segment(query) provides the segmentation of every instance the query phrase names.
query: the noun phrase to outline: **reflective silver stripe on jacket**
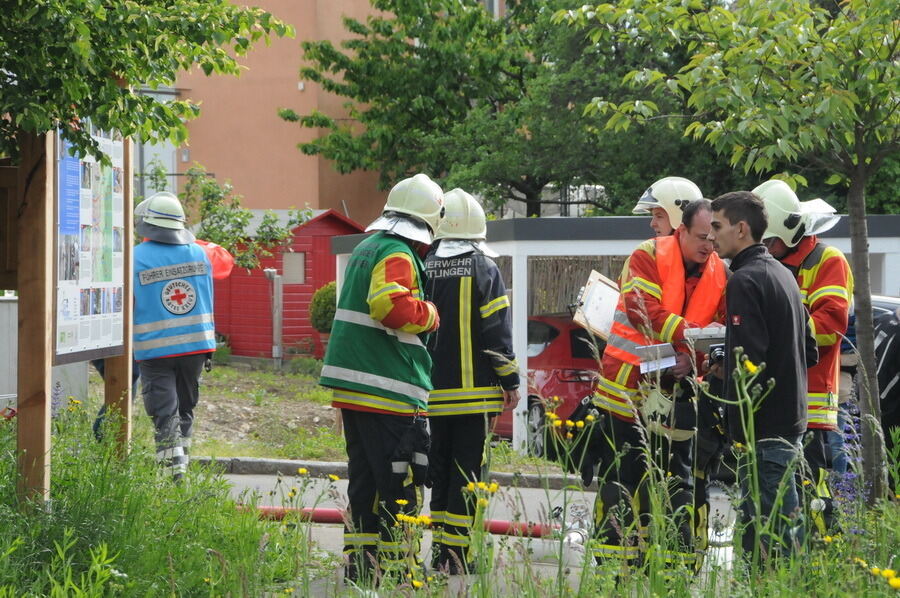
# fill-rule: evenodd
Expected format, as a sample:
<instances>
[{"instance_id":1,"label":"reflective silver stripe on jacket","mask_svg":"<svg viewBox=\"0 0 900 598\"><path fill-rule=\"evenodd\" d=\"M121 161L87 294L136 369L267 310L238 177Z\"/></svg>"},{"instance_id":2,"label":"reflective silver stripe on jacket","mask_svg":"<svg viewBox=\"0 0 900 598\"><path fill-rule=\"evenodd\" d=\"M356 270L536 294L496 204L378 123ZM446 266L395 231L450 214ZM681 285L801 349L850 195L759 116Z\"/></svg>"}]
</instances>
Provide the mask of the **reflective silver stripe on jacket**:
<instances>
[{"instance_id":1,"label":"reflective silver stripe on jacket","mask_svg":"<svg viewBox=\"0 0 900 598\"><path fill-rule=\"evenodd\" d=\"M334 319L341 321L378 329L388 334L396 337L398 341L408 344L425 347L417 335L388 328L367 314L346 309L336 309Z\"/></svg>"},{"instance_id":2,"label":"reflective silver stripe on jacket","mask_svg":"<svg viewBox=\"0 0 900 598\"><path fill-rule=\"evenodd\" d=\"M157 348L204 341L210 341L215 342L215 334L213 330L205 330L198 332L180 335L163 337L144 341L135 341L133 345L135 351L140 351L149 350Z\"/></svg>"},{"instance_id":3,"label":"reflective silver stripe on jacket","mask_svg":"<svg viewBox=\"0 0 900 598\"><path fill-rule=\"evenodd\" d=\"M138 274L141 285L147 285L157 282L200 275L205 275L209 273L209 269L206 262L200 261L168 265L140 271Z\"/></svg>"},{"instance_id":4,"label":"reflective silver stripe on jacket","mask_svg":"<svg viewBox=\"0 0 900 598\"><path fill-rule=\"evenodd\" d=\"M609 335L608 344L625 351L633 355L637 355L637 348L641 345L619 335L614 332ZM614 314L614 321L631 329L636 329L629 320L626 314L617 309Z\"/></svg>"},{"instance_id":5,"label":"reflective silver stripe on jacket","mask_svg":"<svg viewBox=\"0 0 900 598\"><path fill-rule=\"evenodd\" d=\"M202 315L166 319L148 323L140 324L134 326L134 333L137 334L162 330L184 326L188 326L209 323L213 323L213 314L204 314Z\"/></svg>"},{"instance_id":6,"label":"reflective silver stripe on jacket","mask_svg":"<svg viewBox=\"0 0 900 598\"><path fill-rule=\"evenodd\" d=\"M429 391L420 387L394 379L369 373L331 365L327 365L322 368L321 376L369 386L386 390L423 401L428 401Z\"/></svg>"}]
</instances>

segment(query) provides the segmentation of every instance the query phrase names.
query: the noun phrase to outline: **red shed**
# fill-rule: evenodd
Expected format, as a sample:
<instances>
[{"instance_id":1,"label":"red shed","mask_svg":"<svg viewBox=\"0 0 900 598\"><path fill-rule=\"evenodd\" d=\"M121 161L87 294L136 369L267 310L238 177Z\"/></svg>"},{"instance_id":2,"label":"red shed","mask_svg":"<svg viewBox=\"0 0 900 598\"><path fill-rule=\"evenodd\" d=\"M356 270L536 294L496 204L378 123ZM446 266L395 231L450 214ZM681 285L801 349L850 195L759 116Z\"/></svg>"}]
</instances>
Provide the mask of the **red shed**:
<instances>
[{"instance_id":1,"label":"red shed","mask_svg":"<svg viewBox=\"0 0 900 598\"><path fill-rule=\"evenodd\" d=\"M215 282L215 319L217 332L227 336L233 355L272 358L272 318L271 307L272 283L265 277L264 268L275 268L283 279L283 323L282 338L285 356L289 358L291 353L311 353L320 358L324 352L318 334L310 325L308 309L311 298L316 289L335 279L335 261L330 248L331 237L363 232L364 228L354 221L333 210L314 210L311 219L293 229L289 248L270 257L262 258L260 267L250 271L236 266L229 278ZM265 211L253 210L255 214L249 228L251 235ZM272 210L282 222L287 222L288 210Z\"/></svg>"}]
</instances>

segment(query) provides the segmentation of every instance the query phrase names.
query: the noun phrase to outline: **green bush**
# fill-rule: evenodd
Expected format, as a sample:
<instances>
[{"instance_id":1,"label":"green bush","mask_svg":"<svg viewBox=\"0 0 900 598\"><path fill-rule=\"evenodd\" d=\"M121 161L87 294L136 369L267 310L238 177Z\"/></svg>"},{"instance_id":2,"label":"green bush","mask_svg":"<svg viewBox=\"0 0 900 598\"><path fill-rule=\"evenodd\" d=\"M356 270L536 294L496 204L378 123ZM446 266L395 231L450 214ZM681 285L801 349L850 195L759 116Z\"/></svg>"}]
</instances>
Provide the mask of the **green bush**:
<instances>
[{"instance_id":1,"label":"green bush","mask_svg":"<svg viewBox=\"0 0 900 598\"><path fill-rule=\"evenodd\" d=\"M310 320L312 327L321 333L330 333L335 312L336 306L336 284L333 280L315 291L311 300L309 310Z\"/></svg>"},{"instance_id":2,"label":"green bush","mask_svg":"<svg viewBox=\"0 0 900 598\"><path fill-rule=\"evenodd\" d=\"M323 361L310 357L296 357L286 362L286 369L288 373L298 375L309 376L315 378L320 377Z\"/></svg>"}]
</instances>

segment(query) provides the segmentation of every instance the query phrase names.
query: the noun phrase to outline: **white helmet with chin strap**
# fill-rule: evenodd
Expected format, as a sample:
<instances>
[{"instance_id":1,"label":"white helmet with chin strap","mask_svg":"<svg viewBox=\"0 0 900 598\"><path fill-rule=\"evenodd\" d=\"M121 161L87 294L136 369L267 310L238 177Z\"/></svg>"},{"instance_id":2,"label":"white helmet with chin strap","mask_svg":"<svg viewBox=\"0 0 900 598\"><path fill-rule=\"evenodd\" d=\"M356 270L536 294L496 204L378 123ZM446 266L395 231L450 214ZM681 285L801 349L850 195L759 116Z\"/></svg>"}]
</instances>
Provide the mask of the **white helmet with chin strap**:
<instances>
[{"instance_id":1,"label":"white helmet with chin strap","mask_svg":"<svg viewBox=\"0 0 900 598\"><path fill-rule=\"evenodd\" d=\"M816 235L831 229L836 225L840 218L835 209L822 199L815 199L805 202L800 202L796 194L785 181L774 179L765 182L753 189L753 193L763 199L768 215L768 225L762 239L779 238L789 247L794 247L806 236Z\"/></svg>"},{"instance_id":2,"label":"white helmet with chin strap","mask_svg":"<svg viewBox=\"0 0 900 598\"><path fill-rule=\"evenodd\" d=\"M430 244L444 214L444 196L440 186L423 173L401 180L390 191L381 216L368 226L366 231L379 230L388 231L408 239L426 244Z\"/></svg>"},{"instance_id":3,"label":"white helmet with chin strap","mask_svg":"<svg viewBox=\"0 0 900 598\"><path fill-rule=\"evenodd\" d=\"M687 205L693 201L702 199L703 195L698 186L688 179L681 177L670 176L661 179L653 183L644 193L638 201L632 212L636 214L650 214L654 208L663 208L669 216L670 225L676 229L682 222L682 214Z\"/></svg>"},{"instance_id":4,"label":"white helmet with chin strap","mask_svg":"<svg viewBox=\"0 0 900 598\"><path fill-rule=\"evenodd\" d=\"M445 205L445 215L439 226L434 238L442 241L436 253L437 257L449 257L470 251L476 248L492 258L498 255L484 243L486 236L486 219L483 208L472 195L459 188L455 188L444 195Z\"/></svg>"}]
</instances>

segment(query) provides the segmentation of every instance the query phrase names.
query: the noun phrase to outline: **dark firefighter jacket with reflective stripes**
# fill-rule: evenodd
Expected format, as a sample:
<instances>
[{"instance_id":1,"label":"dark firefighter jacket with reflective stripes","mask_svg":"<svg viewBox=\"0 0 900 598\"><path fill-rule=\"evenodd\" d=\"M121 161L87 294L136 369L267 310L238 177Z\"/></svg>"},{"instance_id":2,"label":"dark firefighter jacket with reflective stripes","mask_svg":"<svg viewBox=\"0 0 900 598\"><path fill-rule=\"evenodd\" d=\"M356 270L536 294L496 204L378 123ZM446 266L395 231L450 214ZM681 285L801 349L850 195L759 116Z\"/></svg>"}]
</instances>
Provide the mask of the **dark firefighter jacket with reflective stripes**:
<instances>
[{"instance_id":1,"label":"dark firefighter jacket with reflective stripes","mask_svg":"<svg viewBox=\"0 0 900 598\"><path fill-rule=\"evenodd\" d=\"M428 294L437 306L442 326L429 340L429 349L432 355L432 381L434 388L429 398L428 416L460 415L501 412L503 399L501 388L514 389L519 385L518 367L512 348L510 305L499 269L493 261L477 250L450 257L438 258L433 248L425 260Z\"/></svg>"}]
</instances>

